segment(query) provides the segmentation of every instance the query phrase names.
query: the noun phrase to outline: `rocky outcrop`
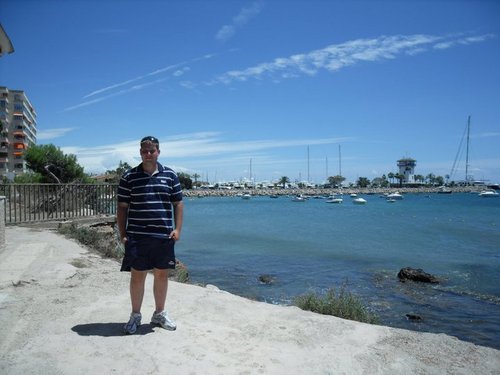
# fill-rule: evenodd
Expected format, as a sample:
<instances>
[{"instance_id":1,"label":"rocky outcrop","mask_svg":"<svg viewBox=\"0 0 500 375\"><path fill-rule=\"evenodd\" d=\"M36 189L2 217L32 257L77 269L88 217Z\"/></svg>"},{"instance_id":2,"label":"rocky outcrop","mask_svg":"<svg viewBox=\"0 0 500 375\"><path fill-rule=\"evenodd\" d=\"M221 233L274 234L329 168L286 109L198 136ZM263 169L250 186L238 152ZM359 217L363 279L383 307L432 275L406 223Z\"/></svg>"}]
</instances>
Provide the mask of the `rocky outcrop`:
<instances>
[{"instance_id":1,"label":"rocky outcrop","mask_svg":"<svg viewBox=\"0 0 500 375\"><path fill-rule=\"evenodd\" d=\"M260 283L268 285L272 284L275 282L275 278L272 276L268 274L262 274L264 275L260 275L258 279Z\"/></svg>"},{"instance_id":2,"label":"rocky outcrop","mask_svg":"<svg viewBox=\"0 0 500 375\"><path fill-rule=\"evenodd\" d=\"M400 281L404 282L408 280L420 282L431 283L439 283L439 279L433 275L425 272L421 269L416 269L407 267L401 269L397 275Z\"/></svg>"}]
</instances>

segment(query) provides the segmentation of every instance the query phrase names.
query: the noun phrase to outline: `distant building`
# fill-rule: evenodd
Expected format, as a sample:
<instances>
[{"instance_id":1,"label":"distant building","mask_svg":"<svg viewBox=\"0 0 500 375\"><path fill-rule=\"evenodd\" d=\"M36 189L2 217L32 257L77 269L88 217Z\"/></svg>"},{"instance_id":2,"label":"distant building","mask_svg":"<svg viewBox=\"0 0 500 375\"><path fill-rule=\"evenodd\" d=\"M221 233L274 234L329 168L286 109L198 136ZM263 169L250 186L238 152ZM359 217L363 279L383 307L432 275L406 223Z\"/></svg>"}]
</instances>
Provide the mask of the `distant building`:
<instances>
[{"instance_id":1,"label":"distant building","mask_svg":"<svg viewBox=\"0 0 500 375\"><path fill-rule=\"evenodd\" d=\"M36 113L24 91L20 90L9 90L8 88L0 86L0 176L5 176L11 180L17 175L27 172L25 157L25 153L29 147L36 144Z\"/></svg>"},{"instance_id":2,"label":"distant building","mask_svg":"<svg viewBox=\"0 0 500 375\"><path fill-rule=\"evenodd\" d=\"M399 168L399 174L404 176L403 181L403 183L407 183L414 182L414 171L416 164L416 160L415 160L411 158L403 158L399 160L398 159L397 164Z\"/></svg>"}]
</instances>

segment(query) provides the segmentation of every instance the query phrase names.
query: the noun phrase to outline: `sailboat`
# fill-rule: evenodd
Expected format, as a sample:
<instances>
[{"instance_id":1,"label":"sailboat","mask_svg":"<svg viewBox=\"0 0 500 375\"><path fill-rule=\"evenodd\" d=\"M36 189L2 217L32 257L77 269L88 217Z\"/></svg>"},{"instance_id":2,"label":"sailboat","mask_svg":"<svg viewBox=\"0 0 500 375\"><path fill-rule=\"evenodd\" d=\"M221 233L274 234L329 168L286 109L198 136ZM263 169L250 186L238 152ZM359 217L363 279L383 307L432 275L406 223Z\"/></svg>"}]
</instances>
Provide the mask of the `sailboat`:
<instances>
[{"instance_id":1,"label":"sailboat","mask_svg":"<svg viewBox=\"0 0 500 375\"><path fill-rule=\"evenodd\" d=\"M464 138L466 137L466 149L465 172L465 177L464 182L466 185L470 181L470 177L468 173L469 163L469 149L470 131L471 117L469 114L466 128L459 145L459 148L456 156L450 173L449 178L452 179L455 173L458 166L457 163L458 160L462 151Z\"/></svg>"},{"instance_id":2,"label":"sailboat","mask_svg":"<svg viewBox=\"0 0 500 375\"><path fill-rule=\"evenodd\" d=\"M326 203L331 203L338 204L343 202L343 200L342 185L341 187L340 185L338 194L336 196L335 194L330 196L326 201ZM339 144L339 176L341 176L341 147Z\"/></svg>"}]
</instances>

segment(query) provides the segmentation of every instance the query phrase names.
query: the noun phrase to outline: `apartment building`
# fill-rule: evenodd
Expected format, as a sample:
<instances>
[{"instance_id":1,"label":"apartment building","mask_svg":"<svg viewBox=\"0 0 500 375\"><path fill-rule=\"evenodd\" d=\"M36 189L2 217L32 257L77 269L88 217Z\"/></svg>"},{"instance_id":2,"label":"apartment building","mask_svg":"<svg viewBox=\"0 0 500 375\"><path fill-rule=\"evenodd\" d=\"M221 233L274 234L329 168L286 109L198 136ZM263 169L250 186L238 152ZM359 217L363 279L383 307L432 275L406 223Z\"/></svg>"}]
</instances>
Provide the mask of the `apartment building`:
<instances>
[{"instance_id":1,"label":"apartment building","mask_svg":"<svg viewBox=\"0 0 500 375\"><path fill-rule=\"evenodd\" d=\"M15 176L25 173L27 170L25 158L25 153L30 146L36 144L36 113L24 91L20 90L11 90L6 87L0 86L0 176L13 180Z\"/></svg>"}]
</instances>

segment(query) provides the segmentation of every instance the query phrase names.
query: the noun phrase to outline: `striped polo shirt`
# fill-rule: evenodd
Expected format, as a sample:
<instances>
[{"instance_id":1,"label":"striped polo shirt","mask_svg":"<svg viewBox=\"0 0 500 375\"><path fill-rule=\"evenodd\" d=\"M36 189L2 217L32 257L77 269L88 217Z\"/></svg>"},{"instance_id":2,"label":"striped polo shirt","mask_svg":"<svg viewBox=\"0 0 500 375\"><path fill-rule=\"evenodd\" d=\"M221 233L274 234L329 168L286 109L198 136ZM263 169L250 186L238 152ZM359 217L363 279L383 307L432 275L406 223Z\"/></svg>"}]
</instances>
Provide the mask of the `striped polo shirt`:
<instances>
[{"instance_id":1,"label":"striped polo shirt","mask_svg":"<svg viewBox=\"0 0 500 375\"><path fill-rule=\"evenodd\" d=\"M157 171L152 176L145 172L141 164L124 173L120 180L118 188L118 202L124 202L128 204L127 234L134 235L150 235L154 236L167 237L173 229L173 207L171 202L177 202L182 200L182 192L179 180L177 174L171 169L163 166L157 162Z\"/></svg>"}]
</instances>

